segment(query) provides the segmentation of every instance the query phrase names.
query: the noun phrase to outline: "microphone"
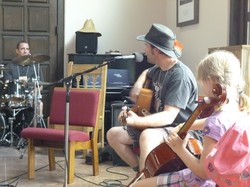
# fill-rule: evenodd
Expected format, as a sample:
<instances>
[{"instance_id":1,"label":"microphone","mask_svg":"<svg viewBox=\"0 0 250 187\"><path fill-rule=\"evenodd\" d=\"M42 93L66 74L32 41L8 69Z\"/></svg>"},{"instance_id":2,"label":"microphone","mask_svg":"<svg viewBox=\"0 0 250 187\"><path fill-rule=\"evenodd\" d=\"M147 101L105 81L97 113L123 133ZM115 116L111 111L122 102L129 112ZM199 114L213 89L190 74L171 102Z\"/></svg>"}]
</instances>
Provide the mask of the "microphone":
<instances>
[{"instance_id":1,"label":"microphone","mask_svg":"<svg viewBox=\"0 0 250 187\"><path fill-rule=\"evenodd\" d=\"M144 57L143 58L143 54L138 52L135 52L131 55L123 55L114 57L115 60L128 59L133 59L137 62L142 62Z\"/></svg>"}]
</instances>

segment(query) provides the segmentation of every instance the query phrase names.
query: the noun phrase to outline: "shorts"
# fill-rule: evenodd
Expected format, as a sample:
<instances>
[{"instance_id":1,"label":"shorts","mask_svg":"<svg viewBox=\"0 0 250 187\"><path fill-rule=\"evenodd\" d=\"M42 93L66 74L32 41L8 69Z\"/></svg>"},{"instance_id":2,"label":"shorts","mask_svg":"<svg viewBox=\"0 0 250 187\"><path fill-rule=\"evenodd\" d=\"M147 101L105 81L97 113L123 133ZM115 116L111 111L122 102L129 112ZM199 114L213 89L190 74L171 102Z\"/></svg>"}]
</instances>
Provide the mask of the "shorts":
<instances>
[{"instance_id":1,"label":"shorts","mask_svg":"<svg viewBox=\"0 0 250 187\"><path fill-rule=\"evenodd\" d=\"M133 148L138 148L139 146L139 138L141 134L142 130L140 130L128 125L127 127L126 125L126 129L130 137L132 138L133 142ZM172 129L173 125L169 125L169 126L162 128L164 127L158 127L153 129L157 129L161 131L162 131L163 137L166 133L167 135L167 130L164 130L169 128L171 127Z\"/></svg>"},{"instance_id":2,"label":"shorts","mask_svg":"<svg viewBox=\"0 0 250 187\"><path fill-rule=\"evenodd\" d=\"M142 131L135 128L131 126L126 126L126 129L130 137L132 138L133 142L133 148L135 149L139 147L139 138L141 134Z\"/></svg>"},{"instance_id":3,"label":"shorts","mask_svg":"<svg viewBox=\"0 0 250 187\"><path fill-rule=\"evenodd\" d=\"M141 134L142 130L137 129L131 126L126 126L126 129L130 137L132 138L133 142L133 148L138 148L139 146L139 138ZM189 133L187 134L190 134L192 138L193 137L201 142L202 142L202 133L201 131L197 131L191 130L187 132ZM164 127L155 128L153 129L157 129L161 131L162 133L162 137L166 137L164 136L168 135L168 131L172 128L174 127L171 125L168 126L163 128Z\"/></svg>"}]
</instances>

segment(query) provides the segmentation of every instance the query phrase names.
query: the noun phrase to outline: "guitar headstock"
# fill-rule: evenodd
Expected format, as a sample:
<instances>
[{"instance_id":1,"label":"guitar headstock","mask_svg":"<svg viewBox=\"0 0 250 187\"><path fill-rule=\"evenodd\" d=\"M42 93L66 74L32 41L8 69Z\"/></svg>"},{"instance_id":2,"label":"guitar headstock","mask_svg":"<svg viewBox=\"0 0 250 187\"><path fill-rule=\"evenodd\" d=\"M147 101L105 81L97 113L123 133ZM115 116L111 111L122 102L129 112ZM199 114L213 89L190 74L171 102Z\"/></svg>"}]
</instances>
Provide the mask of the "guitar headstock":
<instances>
[{"instance_id":1,"label":"guitar headstock","mask_svg":"<svg viewBox=\"0 0 250 187\"><path fill-rule=\"evenodd\" d=\"M198 102L199 103L195 110L194 110L192 114L185 123L179 131L178 134L182 139L184 139L186 135L188 130L196 119L199 114L205 109L209 107L217 105L225 102L226 98L226 91L225 87L221 86L220 84L216 84L212 91L214 96L215 97L204 97L202 101Z\"/></svg>"},{"instance_id":2,"label":"guitar headstock","mask_svg":"<svg viewBox=\"0 0 250 187\"><path fill-rule=\"evenodd\" d=\"M204 97L203 100L204 103L210 106L213 106L219 104L224 103L226 99L226 91L225 87L219 84L215 84L214 88L213 88L212 92L214 96L215 97Z\"/></svg>"}]
</instances>

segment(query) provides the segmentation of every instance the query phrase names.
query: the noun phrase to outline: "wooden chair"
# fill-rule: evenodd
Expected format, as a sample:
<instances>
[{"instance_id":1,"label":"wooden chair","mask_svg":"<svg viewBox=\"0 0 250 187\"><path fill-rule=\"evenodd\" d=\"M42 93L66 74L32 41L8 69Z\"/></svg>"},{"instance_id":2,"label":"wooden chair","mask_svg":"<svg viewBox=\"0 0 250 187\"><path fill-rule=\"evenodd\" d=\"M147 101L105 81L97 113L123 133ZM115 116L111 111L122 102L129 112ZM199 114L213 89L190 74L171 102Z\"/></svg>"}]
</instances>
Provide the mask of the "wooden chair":
<instances>
[{"instance_id":1,"label":"wooden chair","mask_svg":"<svg viewBox=\"0 0 250 187\"><path fill-rule=\"evenodd\" d=\"M105 137L104 130L104 121L105 109L106 95L107 75L107 69L108 69L107 65L105 65L89 73L87 73L81 76L77 76L76 79L76 85L72 85L77 88L81 88L87 90L100 90L100 99L101 107L98 114L99 118L99 123L98 125L99 129L99 133L98 146L101 148L105 147L104 146L104 135ZM98 66L98 64L74 64L72 60L68 64L67 71L67 75L69 76L75 73L83 72L84 71L94 67ZM91 129L87 128L82 129L86 132L91 133ZM82 82L80 81L83 80Z\"/></svg>"},{"instance_id":2,"label":"wooden chair","mask_svg":"<svg viewBox=\"0 0 250 187\"><path fill-rule=\"evenodd\" d=\"M69 126L82 126L90 128L92 133L90 137L88 133L82 131L70 130L68 134L69 139L68 140L69 144L68 149L68 177L67 181L70 185L74 180L74 167L75 151L80 150L92 150L92 155L93 175L95 176L99 174L99 165L98 146L97 142L98 138L98 133L99 115L99 109L101 108L100 95L100 90L87 90L74 88L70 88L69 117ZM60 149L64 150L65 142L64 129L53 129L54 125L52 124L59 124L63 126L65 125L66 103L66 89L61 87L55 87L53 93L51 101L50 114L48 118L48 124L49 128L38 128L32 127L23 129L21 133L22 137L28 140L28 178L30 179L34 178L35 174L35 147L43 147L48 148L49 164L49 170L55 170L55 157L54 153L55 149Z\"/></svg>"}]
</instances>

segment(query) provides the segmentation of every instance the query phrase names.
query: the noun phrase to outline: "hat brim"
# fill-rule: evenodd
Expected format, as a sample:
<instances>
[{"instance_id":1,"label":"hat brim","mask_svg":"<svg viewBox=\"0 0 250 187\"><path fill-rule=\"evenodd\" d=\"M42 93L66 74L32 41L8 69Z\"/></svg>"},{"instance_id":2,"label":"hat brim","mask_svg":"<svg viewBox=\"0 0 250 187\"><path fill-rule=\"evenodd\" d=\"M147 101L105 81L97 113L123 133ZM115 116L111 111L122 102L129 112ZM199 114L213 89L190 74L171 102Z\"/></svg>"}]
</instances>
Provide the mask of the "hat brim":
<instances>
[{"instance_id":1,"label":"hat brim","mask_svg":"<svg viewBox=\"0 0 250 187\"><path fill-rule=\"evenodd\" d=\"M92 34L92 33L97 35L98 37L102 36L102 34L98 32L94 31L87 31L82 29L78 31L84 33L88 33Z\"/></svg>"},{"instance_id":2,"label":"hat brim","mask_svg":"<svg viewBox=\"0 0 250 187\"><path fill-rule=\"evenodd\" d=\"M174 58L180 58L181 54L181 51L175 51L177 50L173 51L165 49L158 45L150 41L145 38L145 35L141 35L137 37L136 36L136 40L145 42L149 43L160 50L161 51L168 56Z\"/></svg>"}]
</instances>

